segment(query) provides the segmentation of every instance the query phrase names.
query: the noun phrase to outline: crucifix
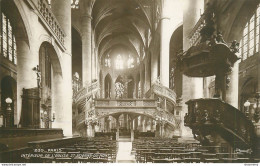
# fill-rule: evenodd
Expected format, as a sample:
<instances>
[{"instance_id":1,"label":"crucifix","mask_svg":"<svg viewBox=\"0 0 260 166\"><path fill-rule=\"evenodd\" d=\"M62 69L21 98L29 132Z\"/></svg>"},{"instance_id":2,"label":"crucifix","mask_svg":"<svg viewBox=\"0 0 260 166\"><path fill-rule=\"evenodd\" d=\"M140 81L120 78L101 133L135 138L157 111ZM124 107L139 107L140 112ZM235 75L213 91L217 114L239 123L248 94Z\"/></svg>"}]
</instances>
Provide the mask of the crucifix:
<instances>
[{"instance_id":1,"label":"crucifix","mask_svg":"<svg viewBox=\"0 0 260 166\"><path fill-rule=\"evenodd\" d=\"M39 89L41 86L41 73L39 67L39 65L38 65L32 69L34 70L32 71L35 71L37 76L37 85Z\"/></svg>"},{"instance_id":2,"label":"crucifix","mask_svg":"<svg viewBox=\"0 0 260 166\"><path fill-rule=\"evenodd\" d=\"M133 80L126 77L124 77L123 79L122 77L122 81L124 84L124 98L127 98L128 94L126 93L128 93L127 88L128 90L128 83L132 81Z\"/></svg>"}]
</instances>

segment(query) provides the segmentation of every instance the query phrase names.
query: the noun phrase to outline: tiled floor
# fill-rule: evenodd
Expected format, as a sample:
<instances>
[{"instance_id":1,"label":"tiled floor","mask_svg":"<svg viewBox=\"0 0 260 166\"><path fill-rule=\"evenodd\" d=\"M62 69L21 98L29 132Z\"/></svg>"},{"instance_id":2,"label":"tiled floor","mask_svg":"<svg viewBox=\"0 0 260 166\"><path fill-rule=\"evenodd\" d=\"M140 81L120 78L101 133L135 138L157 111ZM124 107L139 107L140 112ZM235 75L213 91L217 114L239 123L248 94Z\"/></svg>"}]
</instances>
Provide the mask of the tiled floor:
<instances>
[{"instance_id":1,"label":"tiled floor","mask_svg":"<svg viewBox=\"0 0 260 166\"><path fill-rule=\"evenodd\" d=\"M135 163L135 156L133 155L131 155L132 146L132 142L119 142L118 141L119 145L117 156L117 163Z\"/></svg>"}]
</instances>

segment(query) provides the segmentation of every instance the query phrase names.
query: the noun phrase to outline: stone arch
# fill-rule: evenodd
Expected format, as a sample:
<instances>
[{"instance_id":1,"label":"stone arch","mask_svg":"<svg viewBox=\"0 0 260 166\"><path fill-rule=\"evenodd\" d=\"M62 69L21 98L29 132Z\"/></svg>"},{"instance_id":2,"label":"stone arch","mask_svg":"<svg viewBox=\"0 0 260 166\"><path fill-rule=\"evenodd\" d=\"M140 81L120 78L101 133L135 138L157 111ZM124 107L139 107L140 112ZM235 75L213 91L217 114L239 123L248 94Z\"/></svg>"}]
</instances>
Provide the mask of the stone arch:
<instances>
[{"instance_id":1,"label":"stone arch","mask_svg":"<svg viewBox=\"0 0 260 166\"><path fill-rule=\"evenodd\" d=\"M177 67L177 59L178 53L182 51L183 49L183 25L180 25L179 27L175 29L175 30L172 34L170 41L170 51L169 49L170 55L170 77L169 88L175 91L178 99L179 98L182 96L182 75L181 71L179 67Z\"/></svg>"},{"instance_id":2,"label":"stone arch","mask_svg":"<svg viewBox=\"0 0 260 166\"><path fill-rule=\"evenodd\" d=\"M48 41L50 40L44 40L43 38L43 41L40 46L39 49L40 52L40 48L44 46L48 48L50 52L51 64L52 64L53 72L56 74L60 74L58 75L62 76L62 69L60 57L58 53L59 53L59 52L58 48L53 45L53 44ZM49 38L44 38L47 39L51 39Z\"/></svg>"},{"instance_id":3,"label":"stone arch","mask_svg":"<svg viewBox=\"0 0 260 166\"><path fill-rule=\"evenodd\" d=\"M12 99L11 108L12 112L11 117L11 122L12 126L16 124L17 108L17 84L16 79L10 76L5 76L1 78L0 85L1 91L0 89L1 95L1 103L0 107L4 114L4 119L5 121L6 109L7 105L5 101L7 97Z\"/></svg>"},{"instance_id":4,"label":"stone arch","mask_svg":"<svg viewBox=\"0 0 260 166\"><path fill-rule=\"evenodd\" d=\"M21 2L22 1L15 1L3 0L1 3L2 12L3 11L7 11L9 14L11 20L15 20L10 22L13 24L14 28L14 33L16 37L21 39L25 40L29 47L30 45L30 41L32 41L32 34L30 25L28 20L30 20L25 13L23 6ZM7 9L12 9L12 12L11 12Z\"/></svg>"},{"instance_id":5,"label":"stone arch","mask_svg":"<svg viewBox=\"0 0 260 166\"><path fill-rule=\"evenodd\" d=\"M42 36L42 38L40 39L44 40L41 44L39 48L39 54L42 47L44 47L48 50L50 58L51 64L51 74L52 72L51 81L51 93L49 97L51 101L48 100L51 106L50 110L48 110L50 114L53 114L56 110L58 113L58 115L61 114L60 110L63 110L63 106L65 101L61 100L63 99L62 96L63 96L65 92L64 93L63 80L63 76L61 63L60 59L62 58L58 55L59 51L53 44L48 41L51 39L46 36ZM54 124L53 122L52 126Z\"/></svg>"}]
</instances>

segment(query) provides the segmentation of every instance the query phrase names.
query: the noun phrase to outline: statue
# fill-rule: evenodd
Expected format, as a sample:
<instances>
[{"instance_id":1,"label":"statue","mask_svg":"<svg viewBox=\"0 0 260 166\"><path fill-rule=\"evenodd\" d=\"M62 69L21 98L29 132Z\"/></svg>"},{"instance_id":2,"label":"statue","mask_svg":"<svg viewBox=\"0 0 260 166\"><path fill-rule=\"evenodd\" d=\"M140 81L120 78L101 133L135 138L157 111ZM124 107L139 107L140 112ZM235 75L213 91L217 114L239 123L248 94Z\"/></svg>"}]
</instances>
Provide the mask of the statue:
<instances>
[{"instance_id":1,"label":"statue","mask_svg":"<svg viewBox=\"0 0 260 166\"><path fill-rule=\"evenodd\" d=\"M37 84L38 88L41 88L41 73L39 67L39 65L38 65L32 69L34 70L32 71L35 71L37 76Z\"/></svg>"},{"instance_id":2,"label":"statue","mask_svg":"<svg viewBox=\"0 0 260 166\"><path fill-rule=\"evenodd\" d=\"M230 48L233 53L238 53L239 51L239 47L240 43L239 43L235 40L233 41L232 42Z\"/></svg>"}]
</instances>

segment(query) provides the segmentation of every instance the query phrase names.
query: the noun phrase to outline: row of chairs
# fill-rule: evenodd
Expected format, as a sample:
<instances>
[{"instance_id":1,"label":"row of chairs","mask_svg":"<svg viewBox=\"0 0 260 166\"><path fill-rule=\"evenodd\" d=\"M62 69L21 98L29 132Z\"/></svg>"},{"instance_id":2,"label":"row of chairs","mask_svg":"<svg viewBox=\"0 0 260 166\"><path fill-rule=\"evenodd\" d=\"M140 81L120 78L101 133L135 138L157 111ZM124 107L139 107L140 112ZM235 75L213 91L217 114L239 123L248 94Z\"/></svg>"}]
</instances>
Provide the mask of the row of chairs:
<instances>
[{"instance_id":1,"label":"row of chairs","mask_svg":"<svg viewBox=\"0 0 260 166\"><path fill-rule=\"evenodd\" d=\"M218 146L202 146L197 143L178 143L177 140L163 139L157 139L146 138L142 139L134 140L132 152L135 153L136 161L142 163L150 163L148 162L155 163L198 163L202 162L209 163L222 163L226 162L231 163L239 163L256 162L256 160L252 159L249 154L245 153L228 153L223 151L222 147Z\"/></svg>"},{"instance_id":2,"label":"row of chairs","mask_svg":"<svg viewBox=\"0 0 260 166\"><path fill-rule=\"evenodd\" d=\"M38 152L39 155L40 153L40 157L28 157L26 158L27 162L38 163L114 163L116 160L117 149L118 149L117 143L118 142L103 138L101 139L94 139L96 140L90 139L85 138L78 141L73 144L68 145L65 147L56 147L54 148L59 150L57 151L48 151L50 150L46 148L44 152Z\"/></svg>"}]
</instances>

